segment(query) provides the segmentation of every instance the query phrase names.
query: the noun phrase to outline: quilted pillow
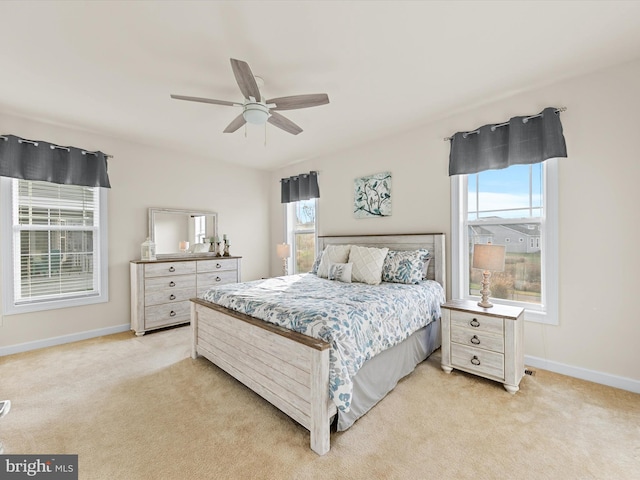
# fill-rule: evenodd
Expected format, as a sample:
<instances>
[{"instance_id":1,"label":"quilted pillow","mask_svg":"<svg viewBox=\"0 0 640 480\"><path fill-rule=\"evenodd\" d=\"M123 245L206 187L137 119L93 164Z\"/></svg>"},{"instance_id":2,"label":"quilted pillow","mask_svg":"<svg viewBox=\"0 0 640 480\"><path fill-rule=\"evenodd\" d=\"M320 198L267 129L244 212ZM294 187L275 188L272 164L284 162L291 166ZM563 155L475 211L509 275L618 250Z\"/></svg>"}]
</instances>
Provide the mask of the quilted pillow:
<instances>
[{"instance_id":1,"label":"quilted pillow","mask_svg":"<svg viewBox=\"0 0 640 480\"><path fill-rule=\"evenodd\" d=\"M359 247L361 246L351 246L348 263L353 263L352 274L352 281L375 285L380 284L382 280L382 269L384 261L389 249L385 248Z\"/></svg>"},{"instance_id":2,"label":"quilted pillow","mask_svg":"<svg viewBox=\"0 0 640 480\"><path fill-rule=\"evenodd\" d=\"M346 283L351 283L352 271L353 263L332 263L329 267L328 280L335 280Z\"/></svg>"},{"instance_id":3,"label":"quilted pillow","mask_svg":"<svg viewBox=\"0 0 640 480\"><path fill-rule=\"evenodd\" d=\"M328 278L329 265L333 263L347 263L349 256L351 245L328 245L323 251L321 260L317 272L317 277Z\"/></svg>"},{"instance_id":4,"label":"quilted pillow","mask_svg":"<svg viewBox=\"0 0 640 480\"><path fill-rule=\"evenodd\" d=\"M425 251L415 250L413 251L389 251L384 261L382 273L382 280L388 282L410 284L417 284L424 278L425 274L424 268L425 266Z\"/></svg>"}]
</instances>

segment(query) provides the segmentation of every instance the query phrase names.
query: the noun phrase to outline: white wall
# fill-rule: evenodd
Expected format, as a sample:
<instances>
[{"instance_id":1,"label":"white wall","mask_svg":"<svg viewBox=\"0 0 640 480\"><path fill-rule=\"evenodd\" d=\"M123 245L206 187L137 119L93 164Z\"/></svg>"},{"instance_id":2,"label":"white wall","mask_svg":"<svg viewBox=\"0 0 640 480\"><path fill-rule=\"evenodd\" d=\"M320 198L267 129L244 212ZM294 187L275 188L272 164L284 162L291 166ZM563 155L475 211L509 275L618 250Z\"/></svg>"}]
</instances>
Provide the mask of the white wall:
<instances>
[{"instance_id":1,"label":"white wall","mask_svg":"<svg viewBox=\"0 0 640 480\"><path fill-rule=\"evenodd\" d=\"M329 156L309 160L274 172L271 191L272 244L282 241L282 217L277 180L283 177L310 170L318 170L321 195L319 202L320 234L346 234L440 232L450 233L450 182L448 175L449 144L442 139L458 131L472 130L481 125L505 121L512 116L537 113L547 106L567 106L562 118L569 157L559 161L560 320L558 327L527 322L525 329L525 353L529 361L553 370L597 380L600 373L608 378L602 382L637 389L640 384L640 349L637 344L640 334L640 317L635 301L640 265L637 222L640 203L640 151L637 140L640 110L640 60L631 63L543 87L415 128L403 134L379 140ZM392 190L393 212L391 218L355 220L352 214L354 177L390 170L393 176ZM271 272L277 274L277 258L271 254Z\"/></svg>"},{"instance_id":2,"label":"white wall","mask_svg":"<svg viewBox=\"0 0 640 480\"><path fill-rule=\"evenodd\" d=\"M39 345L44 340L57 337L74 336L94 330L102 331L126 326L130 322L129 261L140 258L140 245L147 237L147 208L154 207L218 211L220 232L227 233L232 240L231 254L242 256L242 280L251 280L265 276L269 271L268 250L269 227L267 198L270 190L270 175L262 171L240 167L174 152L127 142L112 138L7 115L0 114L0 132L65 145L71 145L90 150L100 150L115 156L109 160L109 174L112 187L108 192L109 292L110 302L102 304L3 317L0 329L0 348L20 344ZM1 232L3 243L7 239L6 232Z\"/></svg>"}]
</instances>

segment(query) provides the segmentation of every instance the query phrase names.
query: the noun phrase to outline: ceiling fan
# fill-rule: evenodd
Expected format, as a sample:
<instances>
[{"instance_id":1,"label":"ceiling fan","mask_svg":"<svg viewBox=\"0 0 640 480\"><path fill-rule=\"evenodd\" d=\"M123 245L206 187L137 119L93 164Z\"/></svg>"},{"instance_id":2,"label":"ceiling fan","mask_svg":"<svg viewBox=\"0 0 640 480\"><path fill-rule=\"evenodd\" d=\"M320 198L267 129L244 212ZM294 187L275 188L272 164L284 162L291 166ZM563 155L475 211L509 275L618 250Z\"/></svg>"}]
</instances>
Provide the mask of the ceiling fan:
<instances>
[{"instance_id":1,"label":"ceiling fan","mask_svg":"<svg viewBox=\"0 0 640 480\"><path fill-rule=\"evenodd\" d=\"M242 107L242 112L225 128L224 133L230 133L234 132L247 123L262 125L267 122L289 133L296 135L304 130L290 120L275 111L280 110L289 110L305 108L329 104L328 94L311 94L280 97L266 100L262 97L256 80L247 62L231 58L231 64L237 83L244 98L243 103L179 95L170 95L174 99L183 100L220 105Z\"/></svg>"}]
</instances>

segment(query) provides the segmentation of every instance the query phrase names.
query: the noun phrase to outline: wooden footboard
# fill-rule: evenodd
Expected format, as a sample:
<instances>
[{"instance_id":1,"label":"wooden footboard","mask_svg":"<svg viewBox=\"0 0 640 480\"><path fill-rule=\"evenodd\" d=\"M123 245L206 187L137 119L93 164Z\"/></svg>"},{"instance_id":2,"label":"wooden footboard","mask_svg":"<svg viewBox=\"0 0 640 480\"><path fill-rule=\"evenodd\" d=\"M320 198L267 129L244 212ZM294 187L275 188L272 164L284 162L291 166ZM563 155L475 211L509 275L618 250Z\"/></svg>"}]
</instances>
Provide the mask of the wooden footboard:
<instances>
[{"instance_id":1,"label":"wooden footboard","mask_svg":"<svg viewBox=\"0 0 640 480\"><path fill-rule=\"evenodd\" d=\"M335 404L329 398L329 343L270 324L200 299L192 299L191 313L192 343L192 357L203 356L247 386L310 431L311 435L311 449L320 455L326 454L330 447L330 419L337 411Z\"/></svg>"}]
</instances>

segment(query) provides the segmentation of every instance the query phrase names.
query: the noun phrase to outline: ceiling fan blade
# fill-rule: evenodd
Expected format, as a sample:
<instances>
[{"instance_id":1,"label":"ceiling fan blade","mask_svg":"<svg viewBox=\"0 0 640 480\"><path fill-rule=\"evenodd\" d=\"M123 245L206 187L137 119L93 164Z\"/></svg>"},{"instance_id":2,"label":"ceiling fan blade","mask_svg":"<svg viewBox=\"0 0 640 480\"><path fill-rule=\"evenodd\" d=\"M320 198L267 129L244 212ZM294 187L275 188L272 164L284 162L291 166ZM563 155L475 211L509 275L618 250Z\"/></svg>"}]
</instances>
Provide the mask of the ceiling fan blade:
<instances>
[{"instance_id":1,"label":"ceiling fan blade","mask_svg":"<svg viewBox=\"0 0 640 480\"><path fill-rule=\"evenodd\" d=\"M235 78L241 91L245 98L253 97L259 102L261 99L261 95L254 76L252 73L250 68L246 62L232 58L230 59Z\"/></svg>"},{"instance_id":2,"label":"ceiling fan blade","mask_svg":"<svg viewBox=\"0 0 640 480\"><path fill-rule=\"evenodd\" d=\"M327 104L330 102L327 94L307 94L305 95L301 95L282 97L266 100L268 104L274 103L277 106L270 109L272 110L286 110L306 108Z\"/></svg>"},{"instance_id":3,"label":"ceiling fan blade","mask_svg":"<svg viewBox=\"0 0 640 480\"><path fill-rule=\"evenodd\" d=\"M232 133L236 131L246 123L246 121L243 116L243 114L240 114L227 126L223 133Z\"/></svg>"},{"instance_id":4,"label":"ceiling fan blade","mask_svg":"<svg viewBox=\"0 0 640 480\"><path fill-rule=\"evenodd\" d=\"M296 135L303 131L299 126L285 117L277 113L272 112L270 117L268 118L268 122L277 127L291 134Z\"/></svg>"},{"instance_id":5,"label":"ceiling fan blade","mask_svg":"<svg viewBox=\"0 0 640 480\"><path fill-rule=\"evenodd\" d=\"M232 102L205 98L176 95L170 94L171 98L180 100L184 100L197 102L215 104L219 105L232 106L241 106L243 105L236 102Z\"/></svg>"}]
</instances>

